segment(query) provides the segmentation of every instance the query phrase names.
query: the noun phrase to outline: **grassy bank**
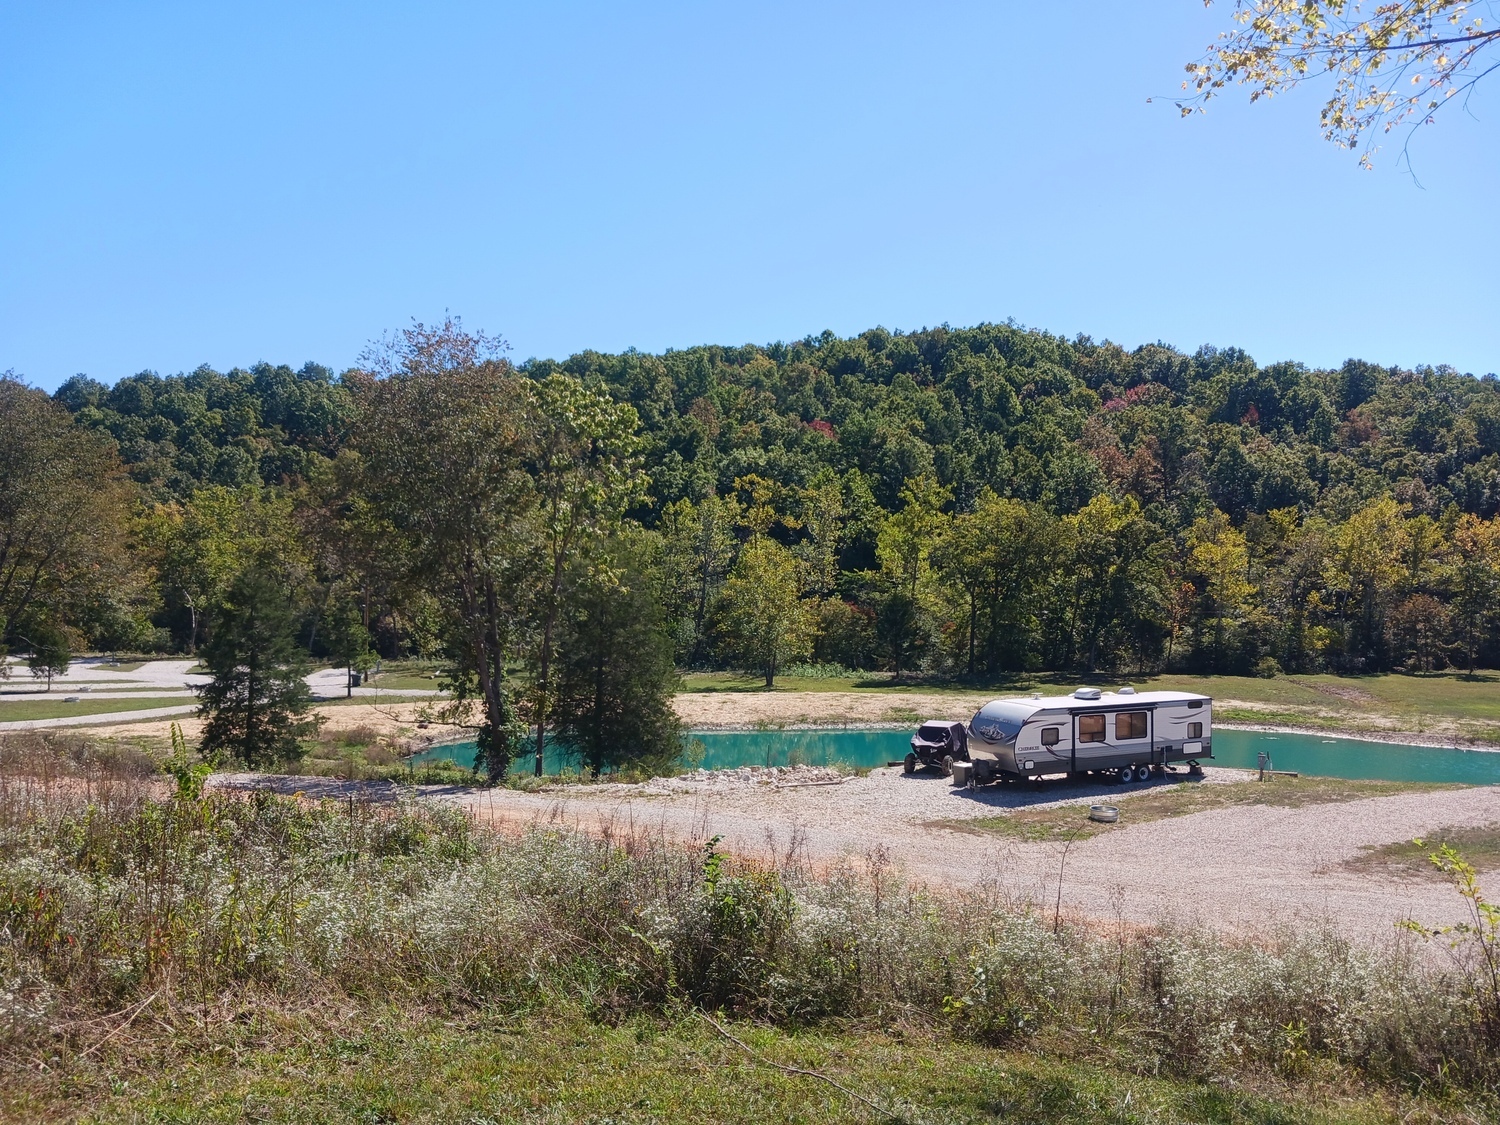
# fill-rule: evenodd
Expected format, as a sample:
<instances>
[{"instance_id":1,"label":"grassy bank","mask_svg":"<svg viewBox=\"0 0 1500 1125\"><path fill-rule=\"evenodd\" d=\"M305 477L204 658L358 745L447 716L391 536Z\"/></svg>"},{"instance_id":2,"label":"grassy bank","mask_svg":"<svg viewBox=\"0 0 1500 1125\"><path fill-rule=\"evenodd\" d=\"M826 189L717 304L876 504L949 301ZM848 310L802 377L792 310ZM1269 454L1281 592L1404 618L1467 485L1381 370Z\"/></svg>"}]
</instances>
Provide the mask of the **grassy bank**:
<instances>
[{"instance_id":1,"label":"grassy bank","mask_svg":"<svg viewBox=\"0 0 1500 1125\"><path fill-rule=\"evenodd\" d=\"M1431 833L1420 841L1406 841L1364 848L1361 854L1343 864L1345 868L1360 872L1377 872L1383 875L1397 875L1415 879L1440 880L1443 876L1428 859L1433 850L1446 845L1455 849L1481 873L1500 869L1500 824L1448 828Z\"/></svg>"},{"instance_id":2,"label":"grassy bank","mask_svg":"<svg viewBox=\"0 0 1500 1125\"><path fill-rule=\"evenodd\" d=\"M1426 675L1385 674L1354 677L1326 675L1257 677L1163 675L1108 678L1045 674L978 683L910 676L897 680L886 673L863 673L840 676L785 677L777 681L775 692L803 696L832 693L878 696L908 694L957 699L986 695L1070 691L1084 681L1107 687L1129 682L1139 689L1170 689L1200 692L1216 699L1216 718L1226 721L1374 735L1412 735L1435 741L1456 741L1500 745L1500 674L1485 671L1472 678L1454 672ZM694 673L684 679L689 694L752 694L766 691L760 679L727 673ZM804 697L795 705L804 712L810 709Z\"/></svg>"},{"instance_id":3,"label":"grassy bank","mask_svg":"<svg viewBox=\"0 0 1500 1125\"><path fill-rule=\"evenodd\" d=\"M88 716L196 704L196 698L190 695L156 696L121 699L82 698L75 702L65 702L65 693L59 689L51 698L22 698L8 697L0 700L0 722L28 721L77 716Z\"/></svg>"},{"instance_id":4,"label":"grassy bank","mask_svg":"<svg viewBox=\"0 0 1500 1125\"><path fill-rule=\"evenodd\" d=\"M630 827L595 837L548 827L502 836L432 803L314 804L262 794L173 795L145 756L35 735L0 741L0 1106L12 1120L525 1121L1202 1121L1443 1120L1496 1108L1500 1023L1481 978L1419 956L1411 944L1376 951L1319 931L1281 932L1244 945L1190 930L1054 926L1047 914L987 891L935 896L901 882L881 853L831 869L755 866Z\"/></svg>"},{"instance_id":5,"label":"grassy bank","mask_svg":"<svg viewBox=\"0 0 1500 1125\"><path fill-rule=\"evenodd\" d=\"M455 1015L394 1004L292 1012L280 1005L227 1014L199 1028L169 1034L157 1024L134 1034L97 1064L61 1076L29 1074L5 1085L0 1114L13 1121L65 1120L113 1125L135 1122L424 1123L693 1123L989 1123L997 1120L1064 1125L1203 1125L1444 1122L1460 1111L1457 1097L1353 1088L1338 1070L1312 1065L1296 1080L1272 1074L1254 1082L1214 1083L1138 1074L1113 1065L1046 1057L1027 1050L990 1048L926 1029L788 1031L743 1021L716 1021L743 1049L702 1018L686 1013L601 1022L576 1009L522 1016L507 1008L477 1007Z\"/></svg>"}]
</instances>

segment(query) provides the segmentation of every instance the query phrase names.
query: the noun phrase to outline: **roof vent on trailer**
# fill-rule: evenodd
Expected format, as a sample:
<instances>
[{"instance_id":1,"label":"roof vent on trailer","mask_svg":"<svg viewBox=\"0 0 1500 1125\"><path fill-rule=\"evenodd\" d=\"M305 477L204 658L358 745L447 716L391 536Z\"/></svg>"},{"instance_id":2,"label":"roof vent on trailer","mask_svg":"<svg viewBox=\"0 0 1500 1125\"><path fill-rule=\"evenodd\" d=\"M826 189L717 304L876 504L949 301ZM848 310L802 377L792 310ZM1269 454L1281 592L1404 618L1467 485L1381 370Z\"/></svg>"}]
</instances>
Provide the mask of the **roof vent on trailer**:
<instances>
[{"instance_id":1,"label":"roof vent on trailer","mask_svg":"<svg viewBox=\"0 0 1500 1125\"><path fill-rule=\"evenodd\" d=\"M1080 687L1073 694L1075 698L1082 700L1099 700L1101 697L1100 689L1095 688Z\"/></svg>"},{"instance_id":2,"label":"roof vent on trailer","mask_svg":"<svg viewBox=\"0 0 1500 1125\"><path fill-rule=\"evenodd\" d=\"M1135 695L1136 691L1133 687L1128 685L1122 687L1117 694L1124 695Z\"/></svg>"}]
</instances>

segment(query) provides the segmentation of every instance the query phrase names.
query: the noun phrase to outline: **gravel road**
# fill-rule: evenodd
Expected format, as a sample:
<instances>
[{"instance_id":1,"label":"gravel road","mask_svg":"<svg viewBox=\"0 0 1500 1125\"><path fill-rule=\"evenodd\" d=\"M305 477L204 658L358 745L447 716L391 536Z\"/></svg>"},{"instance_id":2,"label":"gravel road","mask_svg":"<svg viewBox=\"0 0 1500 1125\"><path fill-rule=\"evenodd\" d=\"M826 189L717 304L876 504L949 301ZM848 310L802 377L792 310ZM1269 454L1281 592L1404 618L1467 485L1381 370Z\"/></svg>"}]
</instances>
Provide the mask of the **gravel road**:
<instances>
[{"instance_id":1,"label":"gravel road","mask_svg":"<svg viewBox=\"0 0 1500 1125\"><path fill-rule=\"evenodd\" d=\"M431 796L470 808L479 819L511 826L540 821L571 823L587 829L630 826L697 843L719 834L728 849L747 856L783 856L793 847L814 866L885 855L910 879L939 889L989 885L1052 907L1062 869L1062 907L1069 914L1150 924L1164 919L1248 934L1288 925L1329 924L1355 938L1380 940L1390 937L1396 922L1409 916L1430 925L1462 920L1462 901L1442 882L1344 868L1365 846L1400 842L1444 827L1500 823L1500 787L1427 791L1298 808L1242 806L1135 824L1130 823L1130 799L1170 780L1139 787L1059 783L1038 789L955 789L936 775L883 769L833 785L817 771L754 776L758 771L734 771L740 778L675 779L671 784L579 786L535 793L500 790L433 789ZM1063 866L1063 847L932 824L996 816L1017 808L1075 804L1097 798L1121 806L1121 827L1072 843ZM309 778L242 776L217 779L222 784L266 785L319 797L394 795L392 787ZM1240 784L1248 773L1210 768L1206 784ZM1500 881L1494 872L1483 880L1488 894L1500 894Z\"/></svg>"}]
</instances>

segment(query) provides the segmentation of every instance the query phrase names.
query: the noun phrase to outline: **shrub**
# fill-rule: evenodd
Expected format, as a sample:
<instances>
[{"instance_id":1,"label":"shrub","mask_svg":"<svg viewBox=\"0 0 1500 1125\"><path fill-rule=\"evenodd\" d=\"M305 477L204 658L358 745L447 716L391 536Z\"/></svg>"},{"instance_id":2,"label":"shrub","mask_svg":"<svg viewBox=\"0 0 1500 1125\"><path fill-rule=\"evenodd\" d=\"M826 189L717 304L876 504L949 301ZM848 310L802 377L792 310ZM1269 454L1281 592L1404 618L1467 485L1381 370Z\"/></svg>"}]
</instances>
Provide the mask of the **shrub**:
<instances>
[{"instance_id":1,"label":"shrub","mask_svg":"<svg viewBox=\"0 0 1500 1125\"><path fill-rule=\"evenodd\" d=\"M1322 1059L1403 1083L1491 1085L1498 1079L1483 1008L1468 977L1418 958L1411 943L1375 952L1322 932L1287 932L1255 945L1171 926L1104 936L1088 928L1050 925L1047 915L984 891L936 896L905 883L882 851L828 870L742 863L720 851L717 839L696 850L630 826L588 835L547 825L501 835L445 804L408 797L382 805L209 792L173 794L139 754L103 752L79 742L29 736L0 742L0 1052L65 1051L91 1018L156 996L161 1017L215 1003L314 1004L327 995L526 1010L566 1003L608 1020L695 1004L796 1027L840 1020L943 1025L986 1044L1031 1045L1052 1055L1095 1055L1129 1068L1220 1079L1259 1069L1294 1074Z\"/></svg>"}]
</instances>

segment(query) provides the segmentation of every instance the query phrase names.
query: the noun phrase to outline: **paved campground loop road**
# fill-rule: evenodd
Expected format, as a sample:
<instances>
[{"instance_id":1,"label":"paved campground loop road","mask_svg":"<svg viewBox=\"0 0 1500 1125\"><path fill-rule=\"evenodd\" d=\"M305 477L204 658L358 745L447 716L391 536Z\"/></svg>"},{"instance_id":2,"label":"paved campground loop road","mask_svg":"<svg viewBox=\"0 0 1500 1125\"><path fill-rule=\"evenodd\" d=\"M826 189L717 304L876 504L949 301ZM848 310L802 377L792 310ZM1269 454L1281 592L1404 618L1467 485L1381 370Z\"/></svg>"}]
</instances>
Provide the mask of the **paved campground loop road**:
<instances>
[{"instance_id":1,"label":"paved campground loop road","mask_svg":"<svg viewBox=\"0 0 1500 1125\"><path fill-rule=\"evenodd\" d=\"M192 714L198 708L195 688L208 682L208 676L192 671L198 663L191 659L146 661L130 671L118 671L102 660L86 659L73 662L64 674L54 678L50 691L28 673L23 662L11 661L8 665L10 676L0 680L0 732L65 727L95 727ZM311 673L305 678L315 699L329 701L352 697L374 700L397 693L402 697L439 695L438 690L403 688L399 693L383 692L380 687L356 687L349 693L344 669L326 668ZM7 703L65 703L74 696L89 706L89 713L7 721L4 717ZM97 709L92 705L99 700L149 700L161 706L141 708Z\"/></svg>"}]
</instances>

